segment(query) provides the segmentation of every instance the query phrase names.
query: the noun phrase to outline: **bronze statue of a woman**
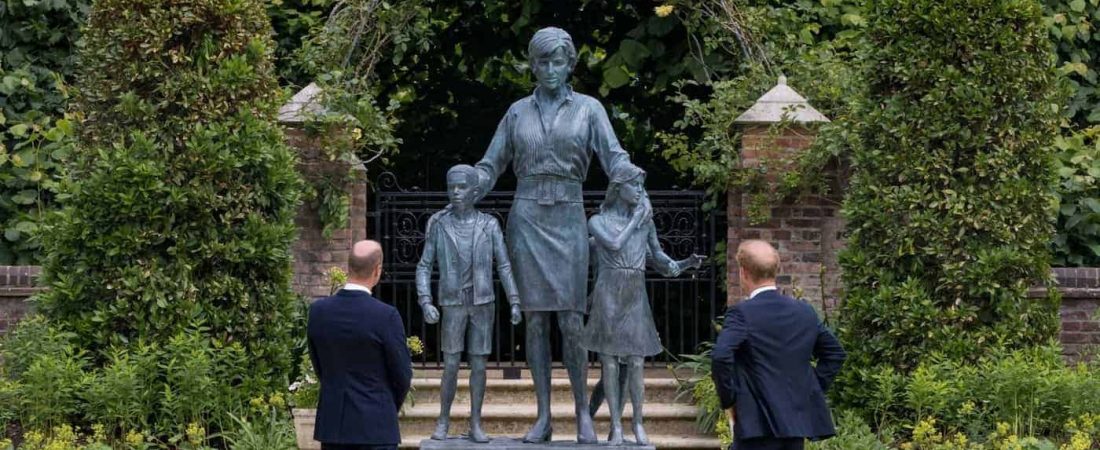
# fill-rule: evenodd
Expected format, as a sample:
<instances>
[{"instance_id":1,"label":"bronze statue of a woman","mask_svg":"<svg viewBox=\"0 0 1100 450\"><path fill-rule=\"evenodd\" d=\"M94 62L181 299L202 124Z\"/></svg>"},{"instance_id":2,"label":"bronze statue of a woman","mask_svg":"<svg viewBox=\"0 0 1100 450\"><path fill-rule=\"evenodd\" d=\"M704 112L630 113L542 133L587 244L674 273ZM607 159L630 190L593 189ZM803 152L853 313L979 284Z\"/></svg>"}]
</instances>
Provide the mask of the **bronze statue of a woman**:
<instances>
[{"instance_id":1,"label":"bronze statue of a woman","mask_svg":"<svg viewBox=\"0 0 1100 450\"><path fill-rule=\"evenodd\" d=\"M588 262L588 232L582 198L582 186L594 154L606 174L618 167L631 164L629 157L619 144L604 107L596 99L573 91L567 82L577 60L577 53L570 36L558 27L540 29L529 42L528 57L538 85L532 94L513 103L501 121L482 160L476 164L482 193L488 193L509 166L519 181L507 223L506 240L523 310L526 316L526 352L536 391L538 414L536 422L523 439L527 442L545 442L551 440L551 378L550 325L554 312L562 333L563 357L569 376L575 404L578 443L595 443L596 438L587 406L587 353L580 345L587 294Z\"/></svg>"}]
</instances>

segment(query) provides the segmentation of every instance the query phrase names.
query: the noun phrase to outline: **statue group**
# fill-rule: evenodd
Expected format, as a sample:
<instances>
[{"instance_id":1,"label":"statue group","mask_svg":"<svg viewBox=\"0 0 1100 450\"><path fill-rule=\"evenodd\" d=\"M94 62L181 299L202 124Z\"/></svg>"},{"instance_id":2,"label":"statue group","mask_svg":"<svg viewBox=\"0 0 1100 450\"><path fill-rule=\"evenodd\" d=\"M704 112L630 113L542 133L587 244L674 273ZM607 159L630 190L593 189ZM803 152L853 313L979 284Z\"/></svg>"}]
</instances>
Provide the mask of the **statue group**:
<instances>
[{"instance_id":1,"label":"statue group","mask_svg":"<svg viewBox=\"0 0 1100 450\"><path fill-rule=\"evenodd\" d=\"M573 394L578 444L597 444L592 416L598 404L590 409L587 388L588 351L597 353L603 375L597 390L605 395L611 418L610 445L623 444L622 412L628 395L633 405L633 432L638 444L649 445L643 425L643 359L662 350L645 289L646 261L667 277L703 263L698 254L675 262L660 249L644 184L645 172L634 165L620 145L603 106L593 97L573 92L568 81L578 56L569 34L554 27L538 30L528 45L528 58L538 83L533 94L514 102L501 120L483 158L474 166L458 165L447 171L447 189L450 205L429 219L424 250L417 271L417 290L425 321L442 324L444 363L440 415L432 439L446 440L461 354L466 352L470 368L471 415L469 439L478 443L490 442L481 425L481 410L486 384L485 365L491 346L494 315L493 262L510 304L512 325L526 320L526 352L537 400L537 419L522 441L529 443L550 442L552 437L550 321L556 319L562 335L563 358ZM474 206L510 166L518 181L505 233L495 218L477 211ZM598 213L586 220L581 188L594 154L610 181ZM589 258L595 258L596 279L591 298L587 295ZM431 272L436 264L440 273L435 307L431 293Z\"/></svg>"}]
</instances>

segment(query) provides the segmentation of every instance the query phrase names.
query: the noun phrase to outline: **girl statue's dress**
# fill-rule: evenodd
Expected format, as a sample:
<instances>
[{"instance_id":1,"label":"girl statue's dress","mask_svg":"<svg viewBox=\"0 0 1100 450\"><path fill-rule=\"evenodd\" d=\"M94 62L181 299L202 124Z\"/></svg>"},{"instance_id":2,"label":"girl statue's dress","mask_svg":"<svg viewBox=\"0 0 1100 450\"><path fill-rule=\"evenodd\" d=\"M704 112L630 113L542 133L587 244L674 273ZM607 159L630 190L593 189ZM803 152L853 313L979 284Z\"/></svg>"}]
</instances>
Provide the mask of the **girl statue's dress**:
<instances>
[{"instance_id":1,"label":"girl statue's dress","mask_svg":"<svg viewBox=\"0 0 1100 450\"><path fill-rule=\"evenodd\" d=\"M661 250L643 185L644 171L630 164L613 168L607 196L599 212L589 220L589 230L595 242L594 251L597 265L595 286L592 293L589 319L582 332L580 345L587 350L598 353L603 376L599 384L605 392L611 415L612 428L608 441L614 445L623 443L621 419L624 399L628 393L633 406L633 427L637 444L648 444L643 425L644 382L642 369L644 358L661 353L662 347L654 321L645 287L646 260L652 260L657 269L665 276L678 276L684 268L700 266L703 258L697 255L675 262ZM620 367L625 363L627 376L620 378Z\"/></svg>"},{"instance_id":2,"label":"girl statue's dress","mask_svg":"<svg viewBox=\"0 0 1100 450\"><path fill-rule=\"evenodd\" d=\"M582 346L590 351L602 354L618 356L652 356L660 353L663 349L654 321L645 285L646 255L651 251L658 266L664 276L676 276L675 263L659 248L655 228L651 222L639 230L633 230L617 252L597 243L595 253L597 268L596 282L592 293L590 314L582 336ZM593 226L599 226L616 235L620 234L630 223L630 218L607 214L598 214L592 217Z\"/></svg>"}]
</instances>

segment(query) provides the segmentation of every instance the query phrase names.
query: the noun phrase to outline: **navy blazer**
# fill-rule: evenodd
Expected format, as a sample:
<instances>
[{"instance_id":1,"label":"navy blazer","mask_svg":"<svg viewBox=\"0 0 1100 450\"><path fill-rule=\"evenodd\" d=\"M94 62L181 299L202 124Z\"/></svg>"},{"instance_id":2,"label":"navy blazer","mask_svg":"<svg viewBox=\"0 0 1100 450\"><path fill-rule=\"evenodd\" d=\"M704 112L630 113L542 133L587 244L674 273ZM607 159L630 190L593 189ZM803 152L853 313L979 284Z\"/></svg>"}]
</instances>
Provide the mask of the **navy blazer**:
<instances>
[{"instance_id":1,"label":"navy blazer","mask_svg":"<svg viewBox=\"0 0 1100 450\"><path fill-rule=\"evenodd\" d=\"M761 292L755 297L728 308L722 329L712 352L712 376L723 409L734 407L736 415L733 433L737 439L764 438L768 437L821 439L835 435L835 429L824 394L840 369L846 355L838 341L819 319L811 305L773 291ZM816 359L816 368L810 362Z\"/></svg>"},{"instance_id":2,"label":"navy blazer","mask_svg":"<svg viewBox=\"0 0 1100 450\"><path fill-rule=\"evenodd\" d=\"M333 296L318 300L310 306L307 332L309 353L320 384L320 396L313 438L323 443L344 444L394 445L400 444L398 413L410 388L412 369L401 318L397 310L363 291L341 290Z\"/></svg>"}]
</instances>

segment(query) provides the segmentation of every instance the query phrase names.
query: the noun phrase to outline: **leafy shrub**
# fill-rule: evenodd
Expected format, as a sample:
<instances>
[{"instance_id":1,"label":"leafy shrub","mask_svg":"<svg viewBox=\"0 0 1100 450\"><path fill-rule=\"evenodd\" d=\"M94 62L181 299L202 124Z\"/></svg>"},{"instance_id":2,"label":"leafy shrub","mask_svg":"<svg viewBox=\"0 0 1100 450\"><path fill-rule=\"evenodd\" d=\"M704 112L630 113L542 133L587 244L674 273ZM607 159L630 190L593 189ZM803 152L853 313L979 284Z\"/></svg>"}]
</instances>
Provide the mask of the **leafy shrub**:
<instances>
[{"instance_id":1,"label":"leafy shrub","mask_svg":"<svg viewBox=\"0 0 1100 450\"><path fill-rule=\"evenodd\" d=\"M134 350L116 350L102 369L89 375L90 379L83 395L86 405L87 418L90 422L105 425L110 433L132 430L148 429L147 419L153 415L158 385L156 375L158 373L156 353L146 344Z\"/></svg>"},{"instance_id":2,"label":"leafy shrub","mask_svg":"<svg viewBox=\"0 0 1100 450\"><path fill-rule=\"evenodd\" d=\"M871 407L863 412L865 416L870 417L881 435L890 436L897 434L901 426L933 417L937 420L936 427L951 434L960 433L977 438L1004 423L1013 434L1058 437L1065 433L1067 423L1082 416L1100 412L1100 366L1083 364L1066 368L1057 346L1044 347L1008 352L991 352L976 362L954 361L933 357L926 360L908 377L887 371L866 381L871 393Z\"/></svg>"},{"instance_id":3,"label":"leafy shrub","mask_svg":"<svg viewBox=\"0 0 1100 450\"><path fill-rule=\"evenodd\" d=\"M808 442L806 448L810 450L884 450L889 449L862 419L860 414L852 411L841 411L836 417L836 436L827 440L812 442Z\"/></svg>"},{"instance_id":4,"label":"leafy shrub","mask_svg":"<svg viewBox=\"0 0 1100 450\"><path fill-rule=\"evenodd\" d=\"M1100 61L1100 19L1100 0L1042 0L1045 11L1044 25L1048 27L1049 35L1057 51L1060 72L1066 77L1074 92L1068 103L1066 114L1077 126L1100 123Z\"/></svg>"},{"instance_id":5,"label":"leafy shrub","mask_svg":"<svg viewBox=\"0 0 1100 450\"><path fill-rule=\"evenodd\" d=\"M70 347L66 347L62 352L38 355L20 378L19 401L22 407L19 419L22 423L31 428L46 429L68 422L79 410L79 393L83 386L84 369L87 362L83 354L76 351Z\"/></svg>"},{"instance_id":6,"label":"leafy shrub","mask_svg":"<svg viewBox=\"0 0 1100 450\"><path fill-rule=\"evenodd\" d=\"M291 365L295 297L290 289L290 251L301 184L295 170L296 161L273 118L280 94L273 74L271 28L259 0L201 0L184 4L149 0L103 0L93 5L85 32L79 91L73 108L83 119L72 167L73 179L64 185L65 206L48 220L43 280L50 289L35 299L38 308L57 327L73 333L73 347L85 351L94 369L110 368L94 376L125 387L118 398L102 391L90 393L89 401L115 406L95 412L114 419L120 427L146 422L156 433L169 433L188 423L223 425L229 423L228 414L253 397L285 389ZM117 352L135 344L146 353L140 361L117 356ZM155 362L142 377L132 377L132 366ZM151 411L150 417L120 417L121 412Z\"/></svg>"},{"instance_id":7,"label":"leafy shrub","mask_svg":"<svg viewBox=\"0 0 1100 450\"><path fill-rule=\"evenodd\" d=\"M1057 167L1059 178L1059 214L1054 241L1054 263L1060 266L1091 266L1100 265L1100 137L1100 136L1100 126L1078 131L1068 136L1061 136L1054 143L1058 152Z\"/></svg>"},{"instance_id":8,"label":"leafy shrub","mask_svg":"<svg viewBox=\"0 0 1100 450\"><path fill-rule=\"evenodd\" d=\"M69 94L67 85L73 76L74 52L80 35L79 28L91 2L86 0L22 1L8 0L0 4L0 218L0 265L36 263L40 255L39 226L44 214L52 207L60 181L64 176L63 164L69 157L74 120L64 114Z\"/></svg>"},{"instance_id":9,"label":"leafy shrub","mask_svg":"<svg viewBox=\"0 0 1100 450\"><path fill-rule=\"evenodd\" d=\"M873 396L865 380L889 366L906 375L934 352L951 361L972 361L996 348L1021 348L1046 342L1055 336L1058 323L1056 292L1036 301L1027 298L1027 288L1049 280L1053 163L1049 145L1054 140L1062 102L1038 3L1024 0L889 0L872 4L863 72L868 96L856 108L853 174L844 209L848 222L848 248L840 255L847 295L841 312L840 336L850 356L838 380L840 397L848 407L868 409Z\"/></svg>"}]
</instances>

